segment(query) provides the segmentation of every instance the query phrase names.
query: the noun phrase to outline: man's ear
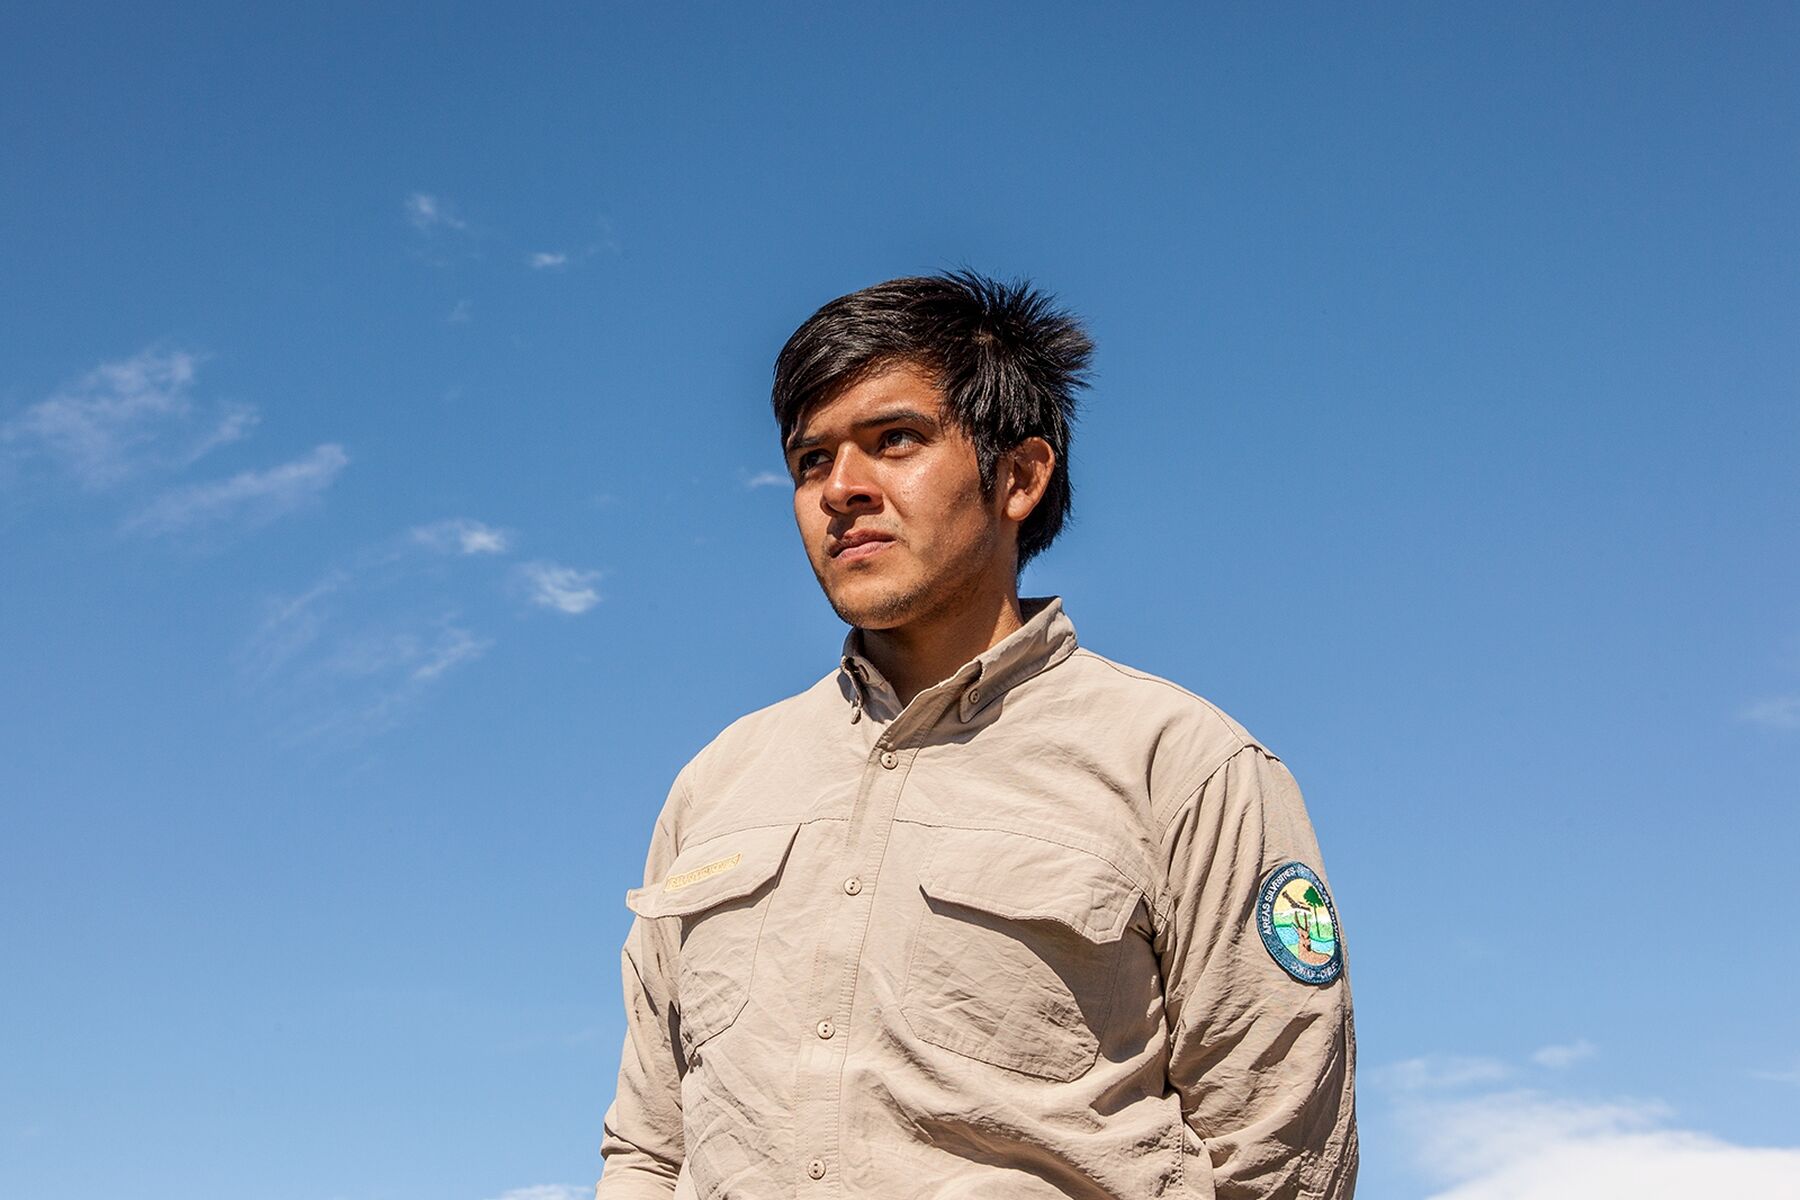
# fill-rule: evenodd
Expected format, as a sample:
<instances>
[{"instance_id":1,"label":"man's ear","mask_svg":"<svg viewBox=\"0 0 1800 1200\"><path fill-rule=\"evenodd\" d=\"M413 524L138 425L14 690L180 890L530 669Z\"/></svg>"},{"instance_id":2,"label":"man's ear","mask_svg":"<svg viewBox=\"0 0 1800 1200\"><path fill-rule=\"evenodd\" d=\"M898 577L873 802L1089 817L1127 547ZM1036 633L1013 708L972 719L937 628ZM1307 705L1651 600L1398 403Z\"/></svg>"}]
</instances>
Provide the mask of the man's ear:
<instances>
[{"instance_id":1,"label":"man's ear","mask_svg":"<svg viewBox=\"0 0 1800 1200\"><path fill-rule=\"evenodd\" d=\"M1002 512L1010 520L1021 522L1027 518L1041 500L1047 488L1055 466L1056 454L1045 438L1033 436L1024 440L1004 454L1001 487L1004 497Z\"/></svg>"}]
</instances>

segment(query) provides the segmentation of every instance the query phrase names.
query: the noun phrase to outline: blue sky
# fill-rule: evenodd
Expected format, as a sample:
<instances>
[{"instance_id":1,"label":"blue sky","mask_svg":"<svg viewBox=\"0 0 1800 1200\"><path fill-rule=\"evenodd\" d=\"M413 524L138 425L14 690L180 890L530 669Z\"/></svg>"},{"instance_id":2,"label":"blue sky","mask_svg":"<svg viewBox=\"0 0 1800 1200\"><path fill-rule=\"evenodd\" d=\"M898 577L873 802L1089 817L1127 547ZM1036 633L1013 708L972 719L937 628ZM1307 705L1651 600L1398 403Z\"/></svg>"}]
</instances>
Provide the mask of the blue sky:
<instances>
[{"instance_id":1,"label":"blue sky","mask_svg":"<svg viewBox=\"0 0 1800 1200\"><path fill-rule=\"evenodd\" d=\"M1305 788L1343 919L1358 1009L1366 1196L1475 1199L1781 1193L1800 1168L1794 802L1800 774L1800 562L1795 541L1800 369L1800 16L1782 5L1394 7L991 6L391 7L11 5L0 20L0 931L0 1194L169 1200L567 1200L590 1187L621 1034L617 953L651 823L676 769L723 725L830 670L844 630L819 595L794 532L766 390L774 352L825 299L886 277L956 265L1033 278L1087 318L1100 352L1073 450L1076 520L1026 577L1026 594L1061 594L1085 645L1208 695L1285 758Z\"/></svg>"}]
</instances>

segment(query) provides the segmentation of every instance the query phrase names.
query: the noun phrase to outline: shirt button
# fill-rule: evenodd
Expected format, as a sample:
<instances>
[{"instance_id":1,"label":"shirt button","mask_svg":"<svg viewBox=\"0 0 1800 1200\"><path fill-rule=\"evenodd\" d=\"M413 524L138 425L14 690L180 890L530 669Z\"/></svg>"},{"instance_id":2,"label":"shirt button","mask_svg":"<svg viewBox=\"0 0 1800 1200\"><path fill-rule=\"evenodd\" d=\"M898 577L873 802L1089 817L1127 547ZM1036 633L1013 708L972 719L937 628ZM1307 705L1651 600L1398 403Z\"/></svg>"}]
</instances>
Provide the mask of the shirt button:
<instances>
[{"instance_id":1,"label":"shirt button","mask_svg":"<svg viewBox=\"0 0 1800 1200\"><path fill-rule=\"evenodd\" d=\"M821 1179L824 1175L826 1170L825 1163L821 1160L815 1158L808 1163L807 1169L807 1173L811 1179L816 1180Z\"/></svg>"},{"instance_id":2,"label":"shirt button","mask_svg":"<svg viewBox=\"0 0 1800 1200\"><path fill-rule=\"evenodd\" d=\"M835 1028L832 1022L828 1019L821 1019L816 1026L816 1031L819 1038L829 1040L834 1034Z\"/></svg>"},{"instance_id":3,"label":"shirt button","mask_svg":"<svg viewBox=\"0 0 1800 1200\"><path fill-rule=\"evenodd\" d=\"M889 750L882 753L880 760L883 767L887 769L894 769L898 763L898 755L893 751Z\"/></svg>"},{"instance_id":4,"label":"shirt button","mask_svg":"<svg viewBox=\"0 0 1800 1200\"><path fill-rule=\"evenodd\" d=\"M979 702L980 698L980 689L972 686L967 693L967 700L971 705Z\"/></svg>"},{"instance_id":5,"label":"shirt button","mask_svg":"<svg viewBox=\"0 0 1800 1200\"><path fill-rule=\"evenodd\" d=\"M848 894L853 896L859 894L862 888L862 884L859 878L853 876L844 880L843 885L843 890Z\"/></svg>"}]
</instances>

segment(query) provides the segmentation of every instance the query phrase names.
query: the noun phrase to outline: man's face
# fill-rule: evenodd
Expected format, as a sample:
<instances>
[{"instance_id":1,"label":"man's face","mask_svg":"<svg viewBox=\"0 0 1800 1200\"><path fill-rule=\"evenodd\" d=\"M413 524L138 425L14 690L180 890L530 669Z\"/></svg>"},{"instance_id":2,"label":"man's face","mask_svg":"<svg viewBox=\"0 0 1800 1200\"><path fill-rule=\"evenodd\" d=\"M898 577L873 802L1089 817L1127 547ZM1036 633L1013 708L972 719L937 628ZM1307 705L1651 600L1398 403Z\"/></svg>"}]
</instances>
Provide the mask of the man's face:
<instances>
[{"instance_id":1,"label":"man's face","mask_svg":"<svg viewBox=\"0 0 1800 1200\"><path fill-rule=\"evenodd\" d=\"M794 498L797 525L816 576L836 612L849 625L889 630L958 606L1000 581L1011 581L1015 536L1002 518L1004 488L982 499L975 446L944 412L942 399L928 373L904 364L870 376L808 412L793 433L786 457L796 487Z\"/></svg>"}]
</instances>

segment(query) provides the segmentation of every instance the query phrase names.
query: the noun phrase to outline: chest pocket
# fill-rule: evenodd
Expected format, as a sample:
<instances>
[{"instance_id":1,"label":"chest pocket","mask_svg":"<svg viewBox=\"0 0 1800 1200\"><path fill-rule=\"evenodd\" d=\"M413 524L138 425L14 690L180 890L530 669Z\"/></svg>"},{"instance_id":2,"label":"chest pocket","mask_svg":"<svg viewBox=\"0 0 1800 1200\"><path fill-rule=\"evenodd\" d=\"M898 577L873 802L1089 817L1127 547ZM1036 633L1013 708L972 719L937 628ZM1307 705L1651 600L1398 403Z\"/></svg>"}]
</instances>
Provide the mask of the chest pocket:
<instances>
[{"instance_id":1,"label":"chest pocket","mask_svg":"<svg viewBox=\"0 0 1800 1200\"><path fill-rule=\"evenodd\" d=\"M797 833L796 824L751 829L714 837L686 846L676 857L662 883L627 892L627 906L640 917L680 921L680 948L676 990L684 1048L689 1054L733 1023L747 1002L759 942L772 891Z\"/></svg>"},{"instance_id":2,"label":"chest pocket","mask_svg":"<svg viewBox=\"0 0 1800 1200\"><path fill-rule=\"evenodd\" d=\"M937 848L920 869L918 880L928 908L914 933L901 1009L908 1025L922 1040L970 1058L1050 1080L1071 1081L1092 1067L1113 1006L1124 937L1142 891L1107 861L1084 851L1007 831L940 829Z\"/></svg>"}]
</instances>

